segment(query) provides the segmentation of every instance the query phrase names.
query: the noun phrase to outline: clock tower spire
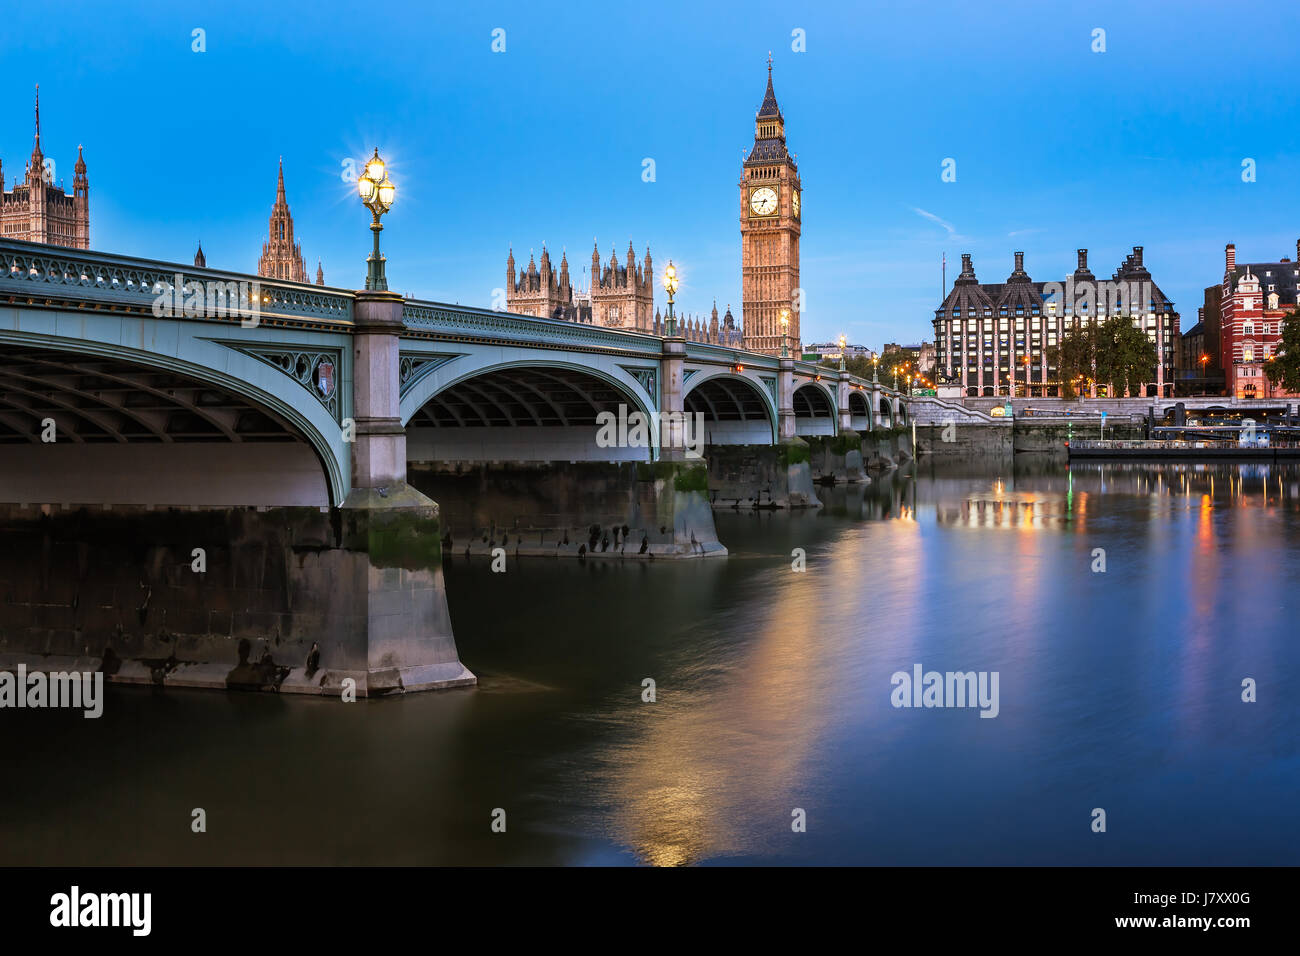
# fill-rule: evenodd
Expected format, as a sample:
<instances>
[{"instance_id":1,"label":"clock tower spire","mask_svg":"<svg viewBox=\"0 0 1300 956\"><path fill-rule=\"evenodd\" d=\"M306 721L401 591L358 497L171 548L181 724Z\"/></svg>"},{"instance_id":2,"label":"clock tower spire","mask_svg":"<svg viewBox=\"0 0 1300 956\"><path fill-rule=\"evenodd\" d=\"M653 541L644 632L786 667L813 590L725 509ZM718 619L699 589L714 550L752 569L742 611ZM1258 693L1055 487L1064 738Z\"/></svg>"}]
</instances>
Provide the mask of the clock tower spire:
<instances>
[{"instance_id":1,"label":"clock tower spire","mask_svg":"<svg viewBox=\"0 0 1300 956\"><path fill-rule=\"evenodd\" d=\"M744 163L740 185L741 201L743 343L746 348L779 356L783 344L782 313L788 313L788 326L784 332L791 354L798 355L800 339L799 243L801 230L801 186L795 158L787 149L784 118L774 93L771 56L769 52L767 88L756 115L754 143Z\"/></svg>"}]
</instances>

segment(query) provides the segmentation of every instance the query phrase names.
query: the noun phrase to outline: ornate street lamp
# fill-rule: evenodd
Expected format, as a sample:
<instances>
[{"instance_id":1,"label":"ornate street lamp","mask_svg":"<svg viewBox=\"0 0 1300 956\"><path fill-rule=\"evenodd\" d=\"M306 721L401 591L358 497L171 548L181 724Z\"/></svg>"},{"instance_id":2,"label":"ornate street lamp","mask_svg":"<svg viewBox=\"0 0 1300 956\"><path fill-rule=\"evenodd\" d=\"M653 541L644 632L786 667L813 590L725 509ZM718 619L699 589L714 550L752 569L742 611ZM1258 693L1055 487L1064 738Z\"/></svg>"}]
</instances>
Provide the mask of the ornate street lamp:
<instances>
[{"instance_id":1,"label":"ornate street lamp","mask_svg":"<svg viewBox=\"0 0 1300 956\"><path fill-rule=\"evenodd\" d=\"M368 260L368 270L365 289L369 291L387 291L385 271L385 260L380 251L381 216L390 210L395 198L396 187L388 178L385 165L376 148L373 156L366 164L363 172L358 181L359 194L362 202L372 213L373 251Z\"/></svg>"},{"instance_id":2,"label":"ornate street lamp","mask_svg":"<svg viewBox=\"0 0 1300 956\"><path fill-rule=\"evenodd\" d=\"M879 358L878 354L873 353L872 357L873 371L873 383L878 383L878 364Z\"/></svg>"},{"instance_id":3,"label":"ornate street lamp","mask_svg":"<svg viewBox=\"0 0 1300 956\"><path fill-rule=\"evenodd\" d=\"M846 336L842 333L839 337L840 354L839 371L846 371L845 357L846 341Z\"/></svg>"},{"instance_id":4,"label":"ornate street lamp","mask_svg":"<svg viewBox=\"0 0 1300 956\"><path fill-rule=\"evenodd\" d=\"M665 270L663 284L668 294L668 311L666 319L666 337L673 337L675 333L674 297L679 285L679 279L674 265L670 260Z\"/></svg>"},{"instance_id":5,"label":"ornate street lamp","mask_svg":"<svg viewBox=\"0 0 1300 956\"><path fill-rule=\"evenodd\" d=\"M782 332L782 344L781 357L784 358L788 357L787 337L789 322L789 310L782 310L780 314L780 321Z\"/></svg>"}]
</instances>

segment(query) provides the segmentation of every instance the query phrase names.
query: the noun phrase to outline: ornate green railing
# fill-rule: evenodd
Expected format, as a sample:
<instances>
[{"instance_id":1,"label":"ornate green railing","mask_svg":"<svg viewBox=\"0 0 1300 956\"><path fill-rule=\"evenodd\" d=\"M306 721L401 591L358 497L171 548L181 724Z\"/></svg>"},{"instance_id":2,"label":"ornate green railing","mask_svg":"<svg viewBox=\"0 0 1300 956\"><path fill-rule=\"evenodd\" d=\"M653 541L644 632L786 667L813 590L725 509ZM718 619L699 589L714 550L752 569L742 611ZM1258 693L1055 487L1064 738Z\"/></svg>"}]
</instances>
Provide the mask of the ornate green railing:
<instances>
[{"instance_id":1,"label":"ornate green railing","mask_svg":"<svg viewBox=\"0 0 1300 956\"><path fill-rule=\"evenodd\" d=\"M355 299L352 291L268 279L258 276L14 240L0 241L0 296L126 305L137 308L153 305L164 293L175 301L175 290L195 284L206 289L211 285L238 287L261 299L249 307L264 315L351 323ZM403 304L403 323L414 332L426 331L534 345L596 347L656 357L662 353L662 339L654 334L407 298ZM687 342L687 360L741 365L774 375L780 366L777 357L708 343ZM797 377L822 376L823 383L833 388L838 373L800 359L793 364ZM187 315L181 312L175 317L202 320L210 317L202 313ZM871 386L869 381L852 377L854 386ZM898 393L882 384L878 387L891 396Z\"/></svg>"},{"instance_id":2,"label":"ornate green railing","mask_svg":"<svg viewBox=\"0 0 1300 956\"><path fill-rule=\"evenodd\" d=\"M351 321L354 296L348 292L307 285L270 280L261 277L87 251L12 240L0 242L0 295L72 299L138 307L153 306L160 296L174 297L178 281L183 294L186 287L194 283L206 290L211 286L236 287L246 299L257 296L256 311L267 315ZM201 320L208 317L201 312L180 317Z\"/></svg>"}]
</instances>

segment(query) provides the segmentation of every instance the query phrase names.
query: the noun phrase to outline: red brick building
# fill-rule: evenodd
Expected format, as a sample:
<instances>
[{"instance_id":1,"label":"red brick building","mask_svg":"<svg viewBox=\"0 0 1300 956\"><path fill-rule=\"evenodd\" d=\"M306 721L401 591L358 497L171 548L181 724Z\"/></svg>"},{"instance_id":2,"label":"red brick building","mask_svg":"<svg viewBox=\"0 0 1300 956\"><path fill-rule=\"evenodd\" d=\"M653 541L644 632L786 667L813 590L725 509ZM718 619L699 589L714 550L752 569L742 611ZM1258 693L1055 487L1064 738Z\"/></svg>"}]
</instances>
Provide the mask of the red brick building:
<instances>
[{"instance_id":1,"label":"red brick building","mask_svg":"<svg viewBox=\"0 0 1300 956\"><path fill-rule=\"evenodd\" d=\"M1264 364L1275 355L1281 339L1283 322L1286 316L1300 307L1300 262L1285 257L1275 262L1237 264L1234 244L1227 244L1225 252L1225 272L1219 304L1220 337L1221 347L1219 359L1225 374L1227 394L1241 398L1298 397L1270 383L1264 372ZM1300 260L1300 241L1297 241L1297 260Z\"/></svg>"}]
</instances>

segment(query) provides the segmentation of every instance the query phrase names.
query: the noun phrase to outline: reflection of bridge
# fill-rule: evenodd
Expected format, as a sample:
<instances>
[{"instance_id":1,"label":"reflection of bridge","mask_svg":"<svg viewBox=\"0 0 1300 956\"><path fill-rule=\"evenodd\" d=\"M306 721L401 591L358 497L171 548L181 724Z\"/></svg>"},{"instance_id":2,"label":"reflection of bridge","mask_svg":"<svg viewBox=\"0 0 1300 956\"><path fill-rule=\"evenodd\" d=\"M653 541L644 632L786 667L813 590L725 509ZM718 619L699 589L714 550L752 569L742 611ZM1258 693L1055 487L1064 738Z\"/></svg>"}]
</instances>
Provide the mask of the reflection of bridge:
<instances>
[{"instance_id":1,"label":"reflection of bridge","mask_svg":"<svg viewBox=\"0 0 1300 956\"><path fill-rule=\"evenodd\" d=\"M408 299L385 293L360 293L20 242L0 242L0 443L7 444L0 501L169 505L341 505L356 488L377 488L404 479L406 456L426 460L648 460L673 458L681 451L652 432L650 448L598 448L596 418L602 410L702 413L709 444L772 444L796 435L832 434L908 422L903 399L887 387L803 362L644 334ZM257 283L260 301L225 310L210 289ZM154 302L178 285L184 314L158 318Z\"/></svg>"}]
</instances>

